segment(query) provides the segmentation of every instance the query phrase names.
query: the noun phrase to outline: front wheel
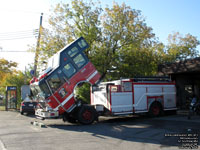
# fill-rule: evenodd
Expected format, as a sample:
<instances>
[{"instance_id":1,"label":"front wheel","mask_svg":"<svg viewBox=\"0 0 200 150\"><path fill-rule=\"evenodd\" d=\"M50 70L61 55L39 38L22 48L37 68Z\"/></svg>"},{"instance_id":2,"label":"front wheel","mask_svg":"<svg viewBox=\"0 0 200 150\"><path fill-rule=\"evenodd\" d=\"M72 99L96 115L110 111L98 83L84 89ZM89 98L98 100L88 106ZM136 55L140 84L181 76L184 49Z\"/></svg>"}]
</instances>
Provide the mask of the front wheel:
<instances>
[{"instance_id":1,"label":"front wheel","mask_svg":"<svg viewBox=\"0 0 200 150\"><path fill-rule=\"evenodd\" d=\"M24 113L21 107L20 109L20 114L23 115Z\"/></svg>"},{"instance_id":2,"label":"front wheel","mask_svg":"<svg viewBox=\"0 0 200 150\"><path fill-rule=\"evenodd\" d=\"M91 106L83 105L80 109L78 113L78 121L82 124L89 125L87 124L92 124L96 118L97 115L95 114L97 114L95 109L93 109L95 108Z\"/></svg>"}]
</instances>

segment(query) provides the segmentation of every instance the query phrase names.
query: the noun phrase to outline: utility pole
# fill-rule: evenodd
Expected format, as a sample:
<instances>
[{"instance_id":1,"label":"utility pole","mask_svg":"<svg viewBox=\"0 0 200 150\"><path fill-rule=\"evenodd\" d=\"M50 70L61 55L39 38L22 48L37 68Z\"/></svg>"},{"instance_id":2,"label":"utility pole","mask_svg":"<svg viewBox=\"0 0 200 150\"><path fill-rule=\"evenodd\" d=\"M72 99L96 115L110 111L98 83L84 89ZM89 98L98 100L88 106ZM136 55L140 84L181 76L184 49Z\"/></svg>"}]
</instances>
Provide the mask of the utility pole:
<instances>
[{"instance_id":1,"label":"utility pole","mask_svg":"<svg viewBox=\"0 0 200 150\"><path fill-rule=\"evenodd\" d=\"M40 20L39 32L37 42L35 54L34 65L34 77L36 77L36 74L38 62L38 56L40 44L40 40L42 28L42 25L43 13L41 13Z\"/></svg>"}]
</instances>

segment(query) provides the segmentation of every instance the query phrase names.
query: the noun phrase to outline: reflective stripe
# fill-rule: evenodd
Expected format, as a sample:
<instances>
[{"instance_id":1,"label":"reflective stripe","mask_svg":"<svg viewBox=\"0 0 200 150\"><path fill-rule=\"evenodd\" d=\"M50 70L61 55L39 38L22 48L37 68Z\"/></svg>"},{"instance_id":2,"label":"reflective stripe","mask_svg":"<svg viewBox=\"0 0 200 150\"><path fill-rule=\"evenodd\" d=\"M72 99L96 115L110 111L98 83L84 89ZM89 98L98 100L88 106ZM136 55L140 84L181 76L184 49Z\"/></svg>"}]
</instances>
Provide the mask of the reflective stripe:
<instances>
[{"instance_id":1,"label":"reflective stripe","mask_svg":"<svg viewBox=\"0 0 200 150\"><path fill-rule=\"evenodd\" d=\"M61 106L63 106L73 97L73 93L71 93L62 103L57 106L54 110L59 110L57 109Z\"/></svg>"},{"instance_id":2,"label":"reflective stripe","mask_svg":"<svg viewBox=\"0 0 200 150\"><path fill-rule=\"evenodd\" d=\"M85 81L89 81L99 72L96 71Z\"/></svg>"},{"instance_id":3,"label":"reflective stripe","mask_svg":"<svg viewBox=\"0 0 200 150\"><path fill-rule=\"evenodd\" d=\"M65 109L64 106L74 95L72 92L64 101L55 108L52 110L56 110L57 111L61 105L64 109ZM87 79L85 80L89 82L98 72L96 71ZM65 111L66 111L67 110L65 110Z\"/></svg>"}]
</instances>

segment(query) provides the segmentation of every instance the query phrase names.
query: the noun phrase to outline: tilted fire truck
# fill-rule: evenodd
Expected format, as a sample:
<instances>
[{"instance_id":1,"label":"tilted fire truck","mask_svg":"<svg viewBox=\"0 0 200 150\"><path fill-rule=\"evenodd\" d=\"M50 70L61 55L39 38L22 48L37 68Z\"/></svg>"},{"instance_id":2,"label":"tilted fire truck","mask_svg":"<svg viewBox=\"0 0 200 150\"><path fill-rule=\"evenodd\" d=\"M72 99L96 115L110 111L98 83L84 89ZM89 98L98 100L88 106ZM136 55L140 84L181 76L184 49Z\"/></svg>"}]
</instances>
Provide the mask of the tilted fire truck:
<instances>
[{"instance_id":1,"label":"tilted fire truck","mask_svg":"<svg viewBox=\"0 0 200 150\"><path fill-rule=\"evenodd\" d=\"M83 37L79 38L58 52L52 57L49 59L47 68L38 78L33 78L30 82L31 91L38 100L40 99L40 107L36 109L35 114L38 117L43 119L50 118L63 118L63 121L75 122L77 121L83 124L90 124L97 120L99 115L119 115L149 112L152 116L156 116L160 115L162 111L169 110L176 110L176 99L175 84L168 80L151 80L125 79L109 82L104 82L97 84L100 80L100 75L93 65L88 59L84 52L89 46ZM85 82L91 83L91 104L82 104L81 100L75 97L75 88Z\"/></svg>"}]
</instances>

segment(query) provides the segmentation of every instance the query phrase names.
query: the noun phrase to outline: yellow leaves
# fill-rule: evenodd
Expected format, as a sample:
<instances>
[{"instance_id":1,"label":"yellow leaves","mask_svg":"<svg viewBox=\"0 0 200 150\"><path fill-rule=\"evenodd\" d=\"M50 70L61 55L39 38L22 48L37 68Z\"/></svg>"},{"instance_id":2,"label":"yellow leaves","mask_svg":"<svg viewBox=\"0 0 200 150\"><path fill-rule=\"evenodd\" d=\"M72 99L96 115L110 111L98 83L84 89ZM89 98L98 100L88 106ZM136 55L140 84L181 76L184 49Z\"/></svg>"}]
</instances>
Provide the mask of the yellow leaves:
<instances>
[{"instance_id":1,"label":"yellow leaves","mask_svg":"<svg viewBox=\"0 0 200 150\"><path fill-rule=\"evenodd\" d=\"M8 74L16 74L16 72L17 72L15 68L17 67L17 63L15 62L9 61L3 58L1 59L0 60L0 84L5 80Z\"/></svg>"},{"instance_id":2,"label":"yellow leaves","mask_svg":"<svg viewBox=\"0 0 200 150\"><path fill-rule=\"evenodd\" d=\"M0 72L9 73L13 71L15 71L13 70L17 67L17 63L15 62L10 61L6 60L3 58L1 59L0 60Z\"/></svg>"}]
</instances>

